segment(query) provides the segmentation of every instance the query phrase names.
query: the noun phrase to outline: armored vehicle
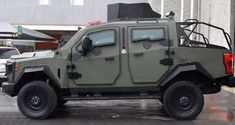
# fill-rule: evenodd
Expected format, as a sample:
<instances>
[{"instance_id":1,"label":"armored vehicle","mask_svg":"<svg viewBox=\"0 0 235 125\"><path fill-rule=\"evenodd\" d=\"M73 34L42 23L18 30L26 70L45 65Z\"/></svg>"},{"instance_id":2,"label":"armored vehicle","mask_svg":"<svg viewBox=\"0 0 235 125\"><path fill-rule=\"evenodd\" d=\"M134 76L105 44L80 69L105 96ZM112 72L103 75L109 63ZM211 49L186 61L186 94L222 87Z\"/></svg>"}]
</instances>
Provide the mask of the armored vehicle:
<instances>
[{"instance_id":1,"label":"armored vehicle","mask_svg":"<svg viewBox=\"0 0 235 125\"><path fill-rule=\"evenodd\" d=\"M131 19L125 18L101 24L94 24L80 30L62 47L55 51L49 52L42 54L36 52L29 56L16 56L8 61L6 65L6 69L8 81L3 83L2 88L3 92L11 96L17 96L18 109L26 116L33 119L43 119L48 118L55 109L67 101L92 100L129 99L159 99L162 103L167 113L173 118L183 120L189 120L193 119L199 115L203 108L204 102L203 94L210 94L219 92L222 85L234 86L230 79L232 77L233 57L231 49L231 40L229 35L221 28L195 20L188 20L185 22L175 22L171 14L166 18ZM195 30L198 25L204 25L221 31L226 42L226 46L215 45L202 34ZM196 36L201 37L201 40L192 39Z\"/></svg>"}]
</instances>

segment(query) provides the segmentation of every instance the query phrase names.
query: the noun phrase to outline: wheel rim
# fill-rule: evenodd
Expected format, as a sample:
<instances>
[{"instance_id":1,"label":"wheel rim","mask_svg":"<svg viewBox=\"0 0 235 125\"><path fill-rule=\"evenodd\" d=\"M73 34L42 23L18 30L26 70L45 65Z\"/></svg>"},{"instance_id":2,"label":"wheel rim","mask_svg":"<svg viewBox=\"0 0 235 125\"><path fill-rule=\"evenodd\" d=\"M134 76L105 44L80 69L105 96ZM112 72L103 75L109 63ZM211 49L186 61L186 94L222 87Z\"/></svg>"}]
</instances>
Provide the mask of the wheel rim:
<instances>
[{"instance_id":1,"label":"wheel rim","mask_svg":"<svg viewBox=\"0 0 235 125\"><path fill-rule=\"evenodd\" d=\"M32 91L28 92L26 97L25 98L25 103L27 107L31 109L31 110L35 112L39 112L43 110L46 106L47 102L47 97L42 91L38 90L30 90Z\"/></svg>"},{"instance_id":2,"label":"wheel rim","mask_svg":"<svg viewBox=\"0 0 235 125\"><path fill-rule=\"evenodd\" d=\"M185 88L180 88L176 90L175 89L174 95L172 99L170 99L174 102L171 103L174 108L174 110L175 110L180 113L185 113L190 112L195 109L196 104L197 100L196 96L192 91L191 89L187 88L183 89Z\"/></svg>"}]
</instances>

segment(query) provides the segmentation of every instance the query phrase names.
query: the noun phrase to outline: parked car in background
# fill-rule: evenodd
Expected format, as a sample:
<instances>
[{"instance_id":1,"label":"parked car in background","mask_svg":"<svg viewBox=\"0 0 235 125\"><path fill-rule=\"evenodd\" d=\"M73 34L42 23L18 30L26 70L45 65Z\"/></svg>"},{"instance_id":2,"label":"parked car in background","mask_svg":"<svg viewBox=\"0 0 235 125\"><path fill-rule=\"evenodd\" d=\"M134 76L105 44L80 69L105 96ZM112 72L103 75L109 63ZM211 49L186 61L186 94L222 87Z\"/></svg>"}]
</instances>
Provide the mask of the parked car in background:
<instances>
[{"instance_id":1,"label":"parked car in background","mask_svg":"<svg viewBox=\"0 0 235 125\"><path fill-rule=\"evenodd\" d=\"M17 48L13 47L9 47L1 46L0 49L0 85L3 84L1 83L7 79L6 74L6 66L5 66L7 62L8 59L11 58L12 55L19 55L20 53Z\"/></svg>"}]
</instances>

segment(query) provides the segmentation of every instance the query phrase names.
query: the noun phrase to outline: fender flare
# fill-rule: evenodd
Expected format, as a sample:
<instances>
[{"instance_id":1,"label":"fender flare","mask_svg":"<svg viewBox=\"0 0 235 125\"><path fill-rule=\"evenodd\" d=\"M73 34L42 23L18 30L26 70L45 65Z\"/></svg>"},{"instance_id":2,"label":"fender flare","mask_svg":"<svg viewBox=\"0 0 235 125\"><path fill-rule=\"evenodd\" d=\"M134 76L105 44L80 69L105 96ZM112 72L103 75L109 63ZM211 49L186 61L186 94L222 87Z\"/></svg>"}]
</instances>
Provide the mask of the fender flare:
<instances>
[{"instance_id":1,"label":"fender flare","mask_svg":"<svg viewBox=\"0 0 235 125\"><path fill-rule=\"evenodd\" d=\"M163 86L167 84L168 82L174 78L179 74L183 72L192 71L197 71L203 75L210 79L214 79L212 75L208 72L207 71L201 64L197 63L190 63L186 64L180 64L176 66L172 70L165 74L163 78L160 82L160 86Z\"/></svg>"},{"instance_id":2,"label":"fender flare","mask_svg":"<svg viewBox=\"0 0 235 125\"><path fill-rule=\"evenodd\" d=\"M21 73L20 73L18 78L16 80L16 84L14 85L17 85L24 75L25 74L31 73L35 73L42 72L50 78L53 82L55 86L59 87L59 83L58 85L59 82L53 74L48 66L44 65L45 66L36 66L24 67L24 68Z\"/></svg>"}]
</instances>

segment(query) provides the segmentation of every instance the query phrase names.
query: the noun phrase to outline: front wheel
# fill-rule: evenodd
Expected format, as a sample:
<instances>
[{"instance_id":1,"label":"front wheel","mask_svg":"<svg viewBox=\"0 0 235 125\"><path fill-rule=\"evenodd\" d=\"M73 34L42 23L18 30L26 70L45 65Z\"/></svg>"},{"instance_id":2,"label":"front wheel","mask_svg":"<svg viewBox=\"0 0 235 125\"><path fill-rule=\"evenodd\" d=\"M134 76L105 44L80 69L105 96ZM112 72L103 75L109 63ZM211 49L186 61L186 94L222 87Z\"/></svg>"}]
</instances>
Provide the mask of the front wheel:
<instances>
[{"instance_id":1,"label":"front wheel","mask_svg":"<svg viewBox=\"0 0 235 125\"><path fill-rule=\"evenodd\" d=\"M192 83L187 81L180 81L171 85L166 91L164 95L164 103L166 112L173 118L180 120L191 120L198 116L202 110L204 105L204 98L202 93L199 87Z\"/></svg>"},{"instance_id":2,"label":"front wheel","mask_svg":"<svg viewBox=\"0 0 235 125\"><path fill-rule=\"evenodd\" d=\"M48 117L54 110L56 108L57 102L57 97L54 89L49 85L44 82L40 81L34 81L27 84L20 90L17 98L17 102L19 109L23 115L24 114L27 117L34 119L44 119Z\"/></svg>"}]
</instances>

